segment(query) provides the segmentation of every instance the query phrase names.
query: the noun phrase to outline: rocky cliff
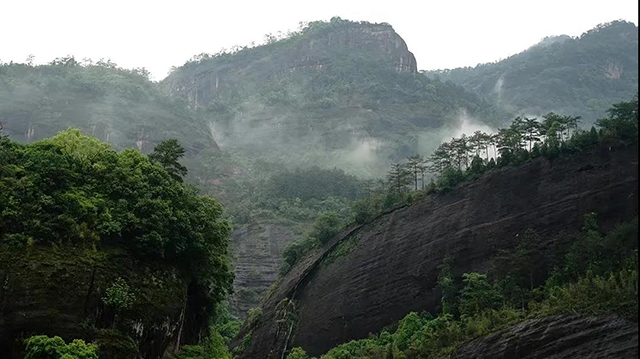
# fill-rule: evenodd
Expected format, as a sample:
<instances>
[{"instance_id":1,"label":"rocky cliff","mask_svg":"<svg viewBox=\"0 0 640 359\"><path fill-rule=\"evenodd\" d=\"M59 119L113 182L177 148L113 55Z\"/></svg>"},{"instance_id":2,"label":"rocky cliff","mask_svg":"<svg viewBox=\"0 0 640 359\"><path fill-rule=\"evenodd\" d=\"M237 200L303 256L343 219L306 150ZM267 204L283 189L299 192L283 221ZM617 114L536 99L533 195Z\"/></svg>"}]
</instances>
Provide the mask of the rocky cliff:
<instances>
[{"instance_id":1,"label":"rocky cliff","mask_svg":"<svg viewBox=\"0 0 640 359\"><path fill-rule=\"evenodd\" d=\"M281 257L284 247L302 234L295 232L295 227L288 223L281 223L270 221L258 221L237 229L232 234L235 279L234 284L234 292L230 299L231 308L234 314L241 318L245 317L249 309L258 306L261 295L277 280L281 264Z\"/></svg>"},{"instance_id":2,"label":"rocky cliff","mask_svg":"<svg viewBox=\"0 0 640 359\"><path fill-rule=\"evenodd\" d=\"M365 53L371 57L384 63L398 73L417 73L417 63L413 54L409 50L404 40L387 24L359 23L334 18L330 23L317 22L313 23L303 31L290 37L252 48L246 48L233 55L221 56L201 59L199 63L187 64L163 81L170 94L187 97L192 107L206 106L221 93L236 90L247 82L261 81L290 72L308 69L321 69L332 64L335 57L347 54Z\"/></svg>"},{"instance_id":3,"label":"rocky cliff","mask_svg":"<svg viewBox=\"0 0 640 359\"><path fill-rule=\"evenodd\" d=\"M61 246L45 247L37 245L33 247L12 249L4 243L0 248L0 351L2 358L21 358L24 347L22 340L32 335L58 335L68 340L80 338L100 344L100 357L106 359L161 358L168 351L175 349L180 336L188 338L187 342L195 343L207 323L199 323L188 302L189 295L187 279L173 267L160 265L145 265L125 251L114 249L95 250ZM102 296L117 278L123 278L133 290L135 301L133 306L117 313L104 304Z\"/></svg>"},{"instance_id":4,"label":"rocky cliff","mask_svg":"<svg viewBox=\"0 0 640 359\"><path fill-rule=\"evenodd\" d=\"M565 358L609 358L624 359L638 358L638 325L613 316L607 317L585 317L566 315L561 315L526 321L514 326L472 341L459 349L452 355L452 359L490 358L500 359L513 358L525 359L536 358L558 359Z\"/></svg>"},{"instance_id":5,"label":"rocky cliff","mask_svg":"<svg viewBox=\"0 0 640 359\"><path fill-rule=\"evenodd\" d=\"M444 255L450 255L455 259L457 276L470 271L486 271L496 250L514 247L519 234L529 228L536 230L543 239L542 249L551 252L560 231L580 229L583 214L595 211L605 228L637 214L637 153L635 148L617 149L603 148L593 152L559 159L553 162L540 158L518 168L506 168L492 172L471 183L461 185L448 193L432 195L410 206L382 215L371 223L349 229L322 249L310 254L288 273L263 304L263 314L258 320L243 328L235 344L239 344L242 338L252 338L241 358L280 358L280 353L288 348L300 346L311 355L319 355L335 345L353 339L361 338L399 320L410 311L438 311L440 295L436 283ZM285 298L293 302L287 307L295 307L295 315L282 310ZM293 323L283 329L284 317Z\"/></svg>"}]
</instances>

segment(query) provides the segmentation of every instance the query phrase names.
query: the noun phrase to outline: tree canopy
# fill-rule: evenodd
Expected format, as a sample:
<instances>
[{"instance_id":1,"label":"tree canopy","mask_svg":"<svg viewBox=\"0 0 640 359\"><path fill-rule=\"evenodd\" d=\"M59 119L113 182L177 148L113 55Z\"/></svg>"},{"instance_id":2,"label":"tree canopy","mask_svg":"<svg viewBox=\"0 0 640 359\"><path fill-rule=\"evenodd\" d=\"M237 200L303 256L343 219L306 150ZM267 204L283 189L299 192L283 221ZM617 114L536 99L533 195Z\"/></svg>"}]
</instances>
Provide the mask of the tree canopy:
<instances>
[{"instance_id":1,"label":"tree canopy","mask_svg":"<svg viewBox=\"0 0 640 359\"><path fill-rule=\"evenodd\" d=\"M136 150L131 149L118 152L94 138L82 135L78 130L70 129L50 138L23 145L4 139L0 139L0 231L0 243L15 247L45 244L104 247L122 245L144 261L151 262L159 260L172 264L184 271L202 289L199 295L208 297L210 306L224 298L229 289L233 278L227 258L227 249L230 226L223 218L222 207L212 198L199 195L194 188L181 184L164 168Z\"/></svg>"}]
</instances>

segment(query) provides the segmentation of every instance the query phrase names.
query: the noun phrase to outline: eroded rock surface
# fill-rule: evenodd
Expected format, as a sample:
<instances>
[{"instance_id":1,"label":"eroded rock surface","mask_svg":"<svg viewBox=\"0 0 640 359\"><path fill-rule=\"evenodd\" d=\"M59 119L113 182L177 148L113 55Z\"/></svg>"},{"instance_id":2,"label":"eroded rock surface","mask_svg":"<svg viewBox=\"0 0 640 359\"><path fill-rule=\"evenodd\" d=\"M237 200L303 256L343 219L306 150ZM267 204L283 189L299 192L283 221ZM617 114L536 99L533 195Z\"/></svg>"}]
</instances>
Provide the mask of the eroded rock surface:
<instances>
[{"instance_id":1,"label":"eroded rock surface","mask_svg":"<svg viewBox=\"0 0 640 359\"><path fill-rule=\"evenodd\" d=\"M280 358L281 351L298 346L316 356L341 343L366 337L397 321L411 311L438 311L440 294L435 285L445 255L454 256L456 275L471 271L487 272L492 257L498 250L513 248L519 235L529 228L536 230L542 239L541 250L551 252L560 231L581 229L584 214L596 211L604 229L637 214L637 190L638 184L636 148L610 150L604 148L593 152L559 159L553 162L541 158L516 168L504 168L488 174L473 182L464 184L447 193L430 196L412 205L381 216L367 225L352 228L334 239L324 248L308 255L281 280L279 285L264 302L262 317L249 327L244 327L236 340L236 346L244 336L251 333L251 344L240 358ZM289 337L277 324L276 306L285 298L292 298L296 304L297 320L293 333ZM350 248L344 256L330 255L347 240Z\"/></svg>"},{"instance_id":2,"label":"eroded rock surface","mask_svg":"<svg viewBox=\"0 0 640 359\"><path fill-rule=\"evenodd\" d=\"M561 315L527 321L470 342L459 349L452 355L452 359L464 359L487 358L499 359L516 358L523 359L544 358L548 359L603 358L630 359L638 357L638 328L636 323L631 323L615 316L599 317L586 317L566 315Z\"/></svg>"}]
</instances>

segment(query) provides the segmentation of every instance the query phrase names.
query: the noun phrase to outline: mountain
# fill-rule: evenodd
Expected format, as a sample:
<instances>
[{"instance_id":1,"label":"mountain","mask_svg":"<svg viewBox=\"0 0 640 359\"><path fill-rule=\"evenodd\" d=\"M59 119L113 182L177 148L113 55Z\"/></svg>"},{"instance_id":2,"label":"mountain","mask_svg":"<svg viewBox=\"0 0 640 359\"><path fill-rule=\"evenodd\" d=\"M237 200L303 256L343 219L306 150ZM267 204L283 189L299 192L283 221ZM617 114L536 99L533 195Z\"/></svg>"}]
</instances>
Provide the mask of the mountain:
<instances>
[{"instance_id":1,"label":"mountain","mask_svg":"<svg viewBox=\"0 0 640 359\"><path fill-rule=\"evenodd\" d=\"M444 258L450 258L456 281L461 280L464 273L476 271L485 273L493 268L497 257L514 252L529 230L535 231L541 260L535 262L532 273L542 273L551 268L572 236L571 232L582 228L584 214L596 211L601 228L611 229L619 222L633 219L638 209L637 146L614 149L603 147L578 155L559 158L553 161L540 158L519 167L506 168L483 176L473 182L459 186L449 192L431 195L412 204L380 215L371 222L349 228L299 262L262 301L262 315L246 323L233 344L242 350L241 358L280 358L280 353L299 346L313 356L319 356L338 344L369 337L387 327L388 332L412 323L393 325L411 312L425 311L436 314L443 306L440 282ZM589 345L587 339L571 345Z\"/></svg>"},{"instance_id":2,"label":"mountain","mask_svg":"<svg viewBox=\"0 0 640 359\"><path fill-rule=\"evenodd\" d=\"M88 134L113 145L117 148L135 148L148 152L160 141L167 138L177 138L192 155L208 148L214 150L218 147L212 139L208 128L200 126L193 113L180 98L172 98L163 94L149 78L144 69L129 70L120 68L108 61L89 62L81 64L72 57L57 59L46 65L35 66L16 63L0 64L0 121L4 126L4 132L16 141L28 142L52 136L69 127L77 128Z\"/></svg>"},{"instance_id":3,"label":"mountain","mask_svg":"<svg viewBox=\"0 0 640 359\"><path fill-rule=\"evenodd\" d=\"M404 41L390 25L351 21L334 18L328 22L312 22L300 30L261 46L240 48L230 52L213 55L203 54L173 71L161 84L168 94L182 97L209 122L216 142L224 149L289 164L335 166L360 174L378 174L388 163L434 145L428 134L448 126L456 126L463 114L485 123L500 123L508 117L501 111L458 86L430 79L417 72L416 60Z\"/></svg>"},{"instance_id":4,"label":"mountain","mask_svg":"<svg viewBox=\"0 0 640 359\"><path fill-rule=\"evenodd\" d=\"M172 72L160 85L167 96L183 99L202 122L208 125L221 152L200 154L193 162L191 180L221 200L233 215L236 228L233 244L236 270L235 293L231 299L232 308L241 317L258 304L260 297L278 277L281 264L281 254L286 245L303 236L321 211L343 211L347 201L362 194L363 184L341 175L322 171L333 168L363 177L384 176L390 163L419 152L424 152L436 147L441 138L453 133L464 121L491 124L502 123L508 115L459 86L430 79L417 72L417 64L405 41L387 24L355 22L334 18L328 22L312 22L298 31L260 46L240 48L231 52L198 56ZM304 194L299 187L318 188L323 184L328 189L322 193ZM349 189L347 194L328 188Z\"/></svg>"},{"instance_id":5,"label":"mountain","mask_svg":"<svg viewBox=\"0 0 640 359\"><path fill-rule=\"evenodd\" d=\"M623 21L613 21L596 27L577 37L571 37L566 35L547 37L537 44L522 52L500 61L470 67L425 72L427 76L458 84L486 99L501 105L510 111L531 116L540 116L551 111L569 115L580 115L586 125L592 124L596 119L604 116L603 110L613 104L631 97L638 91L638 28L634 23Z\"/></svg>"}]
</instances>

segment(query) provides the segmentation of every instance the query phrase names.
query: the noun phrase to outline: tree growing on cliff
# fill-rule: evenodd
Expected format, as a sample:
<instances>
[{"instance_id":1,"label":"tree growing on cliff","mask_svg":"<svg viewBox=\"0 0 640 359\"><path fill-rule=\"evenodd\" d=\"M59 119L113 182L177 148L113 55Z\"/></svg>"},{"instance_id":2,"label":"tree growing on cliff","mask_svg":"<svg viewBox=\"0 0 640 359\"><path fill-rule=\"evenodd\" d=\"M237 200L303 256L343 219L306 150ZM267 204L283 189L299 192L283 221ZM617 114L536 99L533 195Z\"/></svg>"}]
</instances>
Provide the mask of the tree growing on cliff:
<instances>
[{"instance_id":1,"label":"tree growing on cliff","mask_svg":"<svg viewBox=\"0 0 640 359\"><path fill-rule=\"evenodd\" d=\"M501 305L502 301L501 295L492 283L488 280L487 275L473 272L463 274L463 288L460 297L460 314L463 316L473 316L484 311L497 308Z\"/></svg>"},{"instance_id":2,"label":"tree growing on cliff","mask_svg":"<svg viewBox=\"0 0 640 359\"><path fill-rule=\"evenodd\" d=\"M157 145L149 156L151 160L161 164L171 176L171 177L177 181L182 182L182 178L187 174L187 168L178 161L185 155L185 149L181 146L177 139L169 139L163 141Z\"/></svg>"},{"instance_id":3,"label":"tree growing on cliff","mask_svg":"<svg viewBox=\"0 0 640 359\"><path fill-rule=\"evenodd\" d=\"M405 192L411 180L410 176L411 174L407 168L406 164L398 163L394 163L391 167L387 176L390 188L396 193L400 193Z\"/></svg>"},{"instance_id":4,"label":"tree growing on cliff","mask_svg":"<svg viewBox=\"0 0 640 359\"><path fill-rule=\"evenodd\" d=\"M407 166L413 180L414 184L414 190L417 191L418 189L418 181L420 177L422 181L422 186L424 189L424 163L425 161L422 155L415 155L407 158Z\"/></svg>"},{"instance_id":5,"label":"tree growing on cliff","mask_svg":"<svg viewBox=\"0 0 640 359\"><path fill-rule=\"evenodd\" d=\"M98 359L97 351L99 346L90 343L88 344L84 341L79 339L75 339L67 345L61 337L57 336L51 338L45 335L37 335L29 338L25 341L26 346L24 359Z\"/></svg>"},{"instance_id":6,"label":"tree growing on cliff","mask_svg":"<svg viewBox=\"0 0 640 359\"><path fill-rule=\"evenodd\" d=\"M608 111L608 117L597 120L596 124L601 127L604 135L609 138L619 138L627 142L634 143L638 143L638 97L637 93L635 97L632 101L615 104Z\"/></svg>"}]
</instances>

